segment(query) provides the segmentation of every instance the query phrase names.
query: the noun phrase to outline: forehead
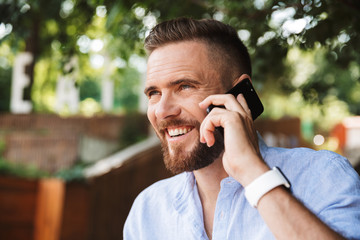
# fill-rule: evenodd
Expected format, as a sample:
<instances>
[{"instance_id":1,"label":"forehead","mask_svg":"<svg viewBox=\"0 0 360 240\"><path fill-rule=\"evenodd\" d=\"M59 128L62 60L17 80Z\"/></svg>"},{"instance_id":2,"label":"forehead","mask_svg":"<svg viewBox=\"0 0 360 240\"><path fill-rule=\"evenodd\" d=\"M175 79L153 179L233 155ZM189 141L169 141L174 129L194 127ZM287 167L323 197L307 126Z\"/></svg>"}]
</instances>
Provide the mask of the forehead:
<instances>
[{"instance_id":1,"label":"forehead","mask_svg":"<svg viewBox=\"0 0 360 240\"><path fill-rule=\"evenodd\" d=\"M152 62L165 59L171 62L173 62L170 60L178 61L182 61L184 58L192 56L194 58L204 58L208 59L208 53L206 45L204 43L197 41L180 41L182 42L169 43L155 49L150 55L148 60L150 65Z\"/></svg>"},{"instance_id":2,"label":"forehead","mask_svg":"<svg viewBox=\"0 0 360 240\"><path fill-rule=\"evenodd\" d=\"M217 73L210 61L209 56L208 49L204 43L192 41L185 41L183 42L167 44L154 50L151 54L148 59L147 73L146 80L146 85L155 84L164 80L177 80L180 78L207 78Z\"/></svg>"}]
</instances>

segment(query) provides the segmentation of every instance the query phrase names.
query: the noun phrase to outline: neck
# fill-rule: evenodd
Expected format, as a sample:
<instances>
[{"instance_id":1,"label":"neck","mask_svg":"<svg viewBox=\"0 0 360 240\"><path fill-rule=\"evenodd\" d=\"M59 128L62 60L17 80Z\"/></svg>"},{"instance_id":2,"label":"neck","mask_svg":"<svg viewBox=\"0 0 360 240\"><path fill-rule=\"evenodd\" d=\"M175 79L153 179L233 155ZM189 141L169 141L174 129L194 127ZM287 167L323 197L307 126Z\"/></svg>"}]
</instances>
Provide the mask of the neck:
<instances>
[{"instance_id":1,"label":"neck","mask_svg":"<svg viewBox=\"0 0 360 240\"><path fill-rule=\"evenodd\" d=\"M223 179L229 176L224 169L222 163L222 156L221 156L207 167L194 171L194 175L196 179L200 198L202 203L209 202L216 203L217 197L220 190L220 183L222 179Z\"/></svg>"},{"instance_id":2,"label":"neck","mask_svg":"<svg viewBox=\"0 0 360 240\"><path fill-rule=\"evenodd\" d=\"M217 197L220 191L220 183L222 179L228 176L223 167L222 160L222 155L210 165L200 170L194 171L194 175L196 179L200 200L202 205L204 226L207 235L211 240L212 238L213 221L215 212Z\"/></svg>"}]
</instances>

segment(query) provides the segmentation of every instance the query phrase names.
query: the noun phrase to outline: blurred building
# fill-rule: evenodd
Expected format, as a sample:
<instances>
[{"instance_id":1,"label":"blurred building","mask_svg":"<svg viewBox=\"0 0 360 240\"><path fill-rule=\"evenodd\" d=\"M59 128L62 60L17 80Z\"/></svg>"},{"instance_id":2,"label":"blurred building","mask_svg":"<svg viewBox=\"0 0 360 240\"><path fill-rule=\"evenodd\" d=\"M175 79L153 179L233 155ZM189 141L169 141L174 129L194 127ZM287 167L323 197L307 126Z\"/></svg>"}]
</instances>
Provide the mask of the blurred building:
<instances>
[{"instance_id":1,"label":"blurred building","mask_svg":"<svg viewBox=\"0 0 360 240\"><path fill-rule=\"evenodd\" d=\"M350 117L346 118L340 123L335 126L330 134L338 140L339 148L343 154L347 157L353 166L358 166L360 163L360 116Z\"/></svg>"}]
</instances>

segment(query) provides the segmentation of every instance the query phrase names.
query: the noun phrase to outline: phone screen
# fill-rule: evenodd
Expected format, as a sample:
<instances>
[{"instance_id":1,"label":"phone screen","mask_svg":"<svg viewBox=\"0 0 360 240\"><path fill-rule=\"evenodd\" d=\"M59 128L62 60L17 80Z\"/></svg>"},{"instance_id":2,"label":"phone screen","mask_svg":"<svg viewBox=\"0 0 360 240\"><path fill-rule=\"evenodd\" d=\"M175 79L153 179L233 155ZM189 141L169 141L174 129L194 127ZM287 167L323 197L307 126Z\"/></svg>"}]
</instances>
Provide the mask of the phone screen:
<instances>
[{"instance_id":1,"label":"phone screen","mask_svg":"<svg viewBox=\"0 0 360 240\"><path fill-rule=\"evenodd\" d=\"M254 121L264 110L264 108L256 92L251 83L250 79L246 78L240 82L228 91L226 94L231 94L235 96L235 99L240 93L243 94L246 101L250 110L251 110L252 118ZM208 114L214 107L220 107L224 108L224 106L220 106L210 105L207 110Z\"/></svg>"}]
</instances>

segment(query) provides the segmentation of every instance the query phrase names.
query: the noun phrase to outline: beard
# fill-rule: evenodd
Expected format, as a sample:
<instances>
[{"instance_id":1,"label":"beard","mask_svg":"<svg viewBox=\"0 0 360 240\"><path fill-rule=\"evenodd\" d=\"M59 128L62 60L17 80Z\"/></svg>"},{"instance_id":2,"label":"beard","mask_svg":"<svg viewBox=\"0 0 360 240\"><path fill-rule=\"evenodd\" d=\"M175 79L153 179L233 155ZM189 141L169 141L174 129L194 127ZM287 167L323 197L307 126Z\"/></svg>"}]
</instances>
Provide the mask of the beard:
<instances>
[{"instance_id":1,"label":"beard","mask_svg":"<svg viewBox=\"0 0 360 240\"><path fill-rule=\"evenodd\" d=\"M166 138L166 128L169 126L183 126L188 125L196 127L191 131L197 130L198 133L200 128L200 123L197 121L192 121L176 119L177 120L172 120L161 123L158 127L159 131L158 137L160 138L162 149L164 159L165 167L174 174L178 174L183 172L188 171L188 172L200 169L208 166L216 160L224 150L224 142L223 135L217 130L214 131L215 143L212 147L208 147L207 145L200 142L200 140L195 143L196 144L190 152L185 152L183 144L176 145L171 147L171 153Z\"/></svg>"}]
</instances>

